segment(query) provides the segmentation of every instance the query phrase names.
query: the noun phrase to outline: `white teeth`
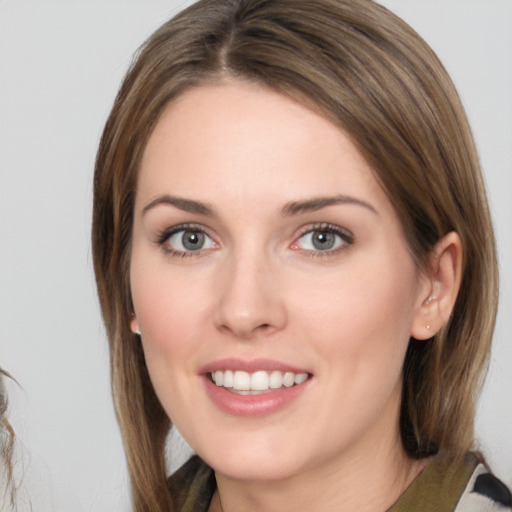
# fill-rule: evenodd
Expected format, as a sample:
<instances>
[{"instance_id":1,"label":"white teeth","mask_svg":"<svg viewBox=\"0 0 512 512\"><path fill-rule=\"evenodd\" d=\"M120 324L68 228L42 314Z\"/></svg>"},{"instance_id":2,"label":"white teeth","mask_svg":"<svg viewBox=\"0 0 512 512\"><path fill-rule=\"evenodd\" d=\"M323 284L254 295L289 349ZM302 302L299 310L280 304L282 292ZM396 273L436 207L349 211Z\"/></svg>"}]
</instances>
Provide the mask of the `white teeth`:
<instances>
[{"instance_id":1,"label":"white teeth","mask_svg":"<svg viewBox=\"0 0 512 512\"><path fill-rule=\"evenodd\" d=\"M293 386L295 378L295 374L294 374L290 372L286 372L284 375L283 379L283 383L285 387L289 387Z\"/></svg>"},{"instance_id":2,"label":"white teeth","mask_svg":"<svg viewBox=\"0 0 512 512\"><path fill-rule=\"evenodd\" d=\"M224 372L223 383L223 387L230 388L234 387L233 386L234 379L234 375L232 371L228 370Z\"/></svg>"},{"instance_id":3,"label":"white teeth","mask_svg":"<svg viewBox=\"0 0 512 512\"><path fill-rule=\"evenodd\" d=\"M211 374L213 382L219 387L232 388L237 391L267 391L270 389L279 389L283 387L290 387L301 384L307 380L309 376L307 373L299 373L275 371L267 372L262 370L251 373L243 371L236 371L228 370L224 371L218 370Z\"/></svg>"},{"instance_id":4,"label":"white teeth","mask_svg":"<svg viewBox=\"0 0 512 512\"><path fill-rule=\"evenodd\" d=\"M272 389L277 389L282 387L283 385L283 376L282 372L278 371L274 371L270 374L270 378L269 387Z\"/></svg>"},{"instance_id":5,"label":"white teeth","mask_svg":"<svg viewBox=\"0 0 512 512\"><path fill-rule=\"evenodd\" d=\"M301 374L296 374L295 377L294 381L297 385L302 383L306 381L308 377L308 374L306 373L299 373ZM225 386L226 386L225 382L224 385ZM223 378L226 379L226 377Z\"/></svg>"},{"instance_id":6,"label":"white teeth","mask_svg":"<svg viewBox=\"0 0 512 512\"><path fill-rule=\"evenodd\" d=\"M216 371L214 374L213 379L217 386L223 386L224 375L222 371Z\"/></svg>"},{"instance_id":7,"label":"white teeth","mask_svg":"<svg viewBox=\"0 0 512 512\"><path fill-rule=\"evenodd\" d=\"M251 389L260 391L268 389L269 385L269 378L268 374L264 371L258 371L253 373L251 377Z\"/></svg>"},{"instance_id":8,"label":"white teeth","mask_svg":"<svg viewBox=\"0 0 512 512\"><path fill-rule=\"evenodd\" d=\"M249 373L242 371L235 371L233 381L233 388L237 390L243 391L247 391L251 389L251 377Z\"/></svg>"}]
</instances>

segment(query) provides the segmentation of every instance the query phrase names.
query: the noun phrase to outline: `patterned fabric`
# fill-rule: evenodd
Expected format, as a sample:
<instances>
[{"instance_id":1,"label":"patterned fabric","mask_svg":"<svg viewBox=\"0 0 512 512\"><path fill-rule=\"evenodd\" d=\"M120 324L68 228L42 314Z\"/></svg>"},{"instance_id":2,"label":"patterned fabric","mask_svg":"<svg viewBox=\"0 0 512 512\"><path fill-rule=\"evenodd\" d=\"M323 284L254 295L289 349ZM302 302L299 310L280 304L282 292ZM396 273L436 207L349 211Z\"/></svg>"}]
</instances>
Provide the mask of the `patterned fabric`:
<instances>
[{"instance_id":1,"label":"patterned fabric","mask_svg":"<svg viewBox=\"0 0 512 512\"><path fill-rule=\"evenodd\" d=\"M474 454L470 453L462 456L451 456L444 454L435 456L392 507L386 512L512 512L512 497L508 488L499 480L490 473ZM211 500L216 488L214 472L198 456L194 456L169 478L168 484L174 498L177 512L207 512Z\"/></svg>"},{"instance_id":2,"label":"patterned fabric","mask_svg":"<svg viewBox=\"0 0 512 512\"><path fill-rule=\"evenodd\" d=\"M215 476L213 470L197 456L193 456L177 471L168 479L168 486L171 492L174 502L176 512L207 512L212 498L216 488Z\"/></svg>"},{"instance_id":3,"label":"patterned fabric","mask_svg":"<svg viewBox=\"0 0 512 512\"><path fill-rule=\"evenodd\" d=\"M470 453L460 456L451 456L445 453L438 455L432 459L424 470L409 487L388 512L512 512L512 499L510 493L506 486L490 473L474 454ZM486 480L488 485L478 485L478 483L483 476Z\"/></svg>"},{"instance_id":4,"label":"patterned fabric","mask_svg":"<svg viewBox=\"0 0 512 512\"><path fill-rule=\"evenodd\" d=\"M483 464L479 464L473 473L456 508L455 512L508 512L512 510L512 497L508 488L498 479L488 472L487 468Z\"/></svg>"}]
</instances>

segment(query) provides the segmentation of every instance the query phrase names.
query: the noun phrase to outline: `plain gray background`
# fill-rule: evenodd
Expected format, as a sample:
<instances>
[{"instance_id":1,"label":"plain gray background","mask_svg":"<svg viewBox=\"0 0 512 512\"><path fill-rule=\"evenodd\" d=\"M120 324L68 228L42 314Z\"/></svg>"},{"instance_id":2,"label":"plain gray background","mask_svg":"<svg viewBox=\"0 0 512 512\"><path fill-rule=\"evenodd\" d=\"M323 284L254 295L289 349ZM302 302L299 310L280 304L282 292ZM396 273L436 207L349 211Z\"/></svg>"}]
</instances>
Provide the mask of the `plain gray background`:
<instances>
[{"instance_id":1,"label":"plain gray background","mask_svg":"<svg viewBox=\"0 0 512 512\"><path fill-rule=\"evenodd\" d=\"M8 384L12 420L19 436L20 470L26 475L20 494L20 510L28 510L29 498L35 512L104 511L129 511L127 481L122 449L110 399L107 346L96 300L89 245L93 164L100 133L122 77L136 48L149 34L187 2L167 0L43 0L0 0L0 365L17 377L21 388ZM490 370L477 417L478 444L502 479L512 485L512 232L512 2L508 0L385 0L381 1L410 23L436 50L456 82L468 112L479 148L496 225L502 273L501 303Z\"/></svg>"}]
</instances>

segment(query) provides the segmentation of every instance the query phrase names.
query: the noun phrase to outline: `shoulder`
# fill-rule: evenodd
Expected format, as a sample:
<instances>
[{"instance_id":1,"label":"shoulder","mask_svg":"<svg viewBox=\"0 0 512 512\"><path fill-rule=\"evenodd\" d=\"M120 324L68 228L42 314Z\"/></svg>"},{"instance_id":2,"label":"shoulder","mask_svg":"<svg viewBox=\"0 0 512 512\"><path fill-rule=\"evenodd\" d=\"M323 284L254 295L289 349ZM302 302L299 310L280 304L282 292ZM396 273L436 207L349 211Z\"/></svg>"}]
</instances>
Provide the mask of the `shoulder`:
<instances>
[{"instance_id":1,"label":"shoulder","mask_svg":"<svg viewBox=\"0 0 512 512\"><path fill-rule=\"evenodd\" d=\"M512 499L509 489L489 471L476 455L472 453L462 454L455 454L444 452L433 457L425 468L388 512L408 512L412 510L416 512L489 512L512 512Z\"/></svg>"},{"instance_id":2,"label":"shoulder","mask_svg":"<svg viewBox=\"0 0 512 512\"><path fill-rule=\"evenodd\" d=\"M195 455L169 477L167 484L170 491L176 512L206 512L216 487L214 472L209 466L196 455Z\"/></svg>"},{"instance_id":3,"label":"shoulder","mask_svg":"<svg viewBox=\"0 0 512 512\"><path fill-rule=\"evenodd\" d=\"M455 456L444 453L434 457L423 471L388 512L430 512L434 511L439 512L512 512L512 496L508 487L497 478L471 453ZM176 512L206 512L216 487L214 471L197 456L193 456L177 471L168 479L168 487L172 494Z\"/></svg>"},{"instance_id":4,"label":"shoulder","mask_svg":"<svg viewBox=\"0 0 512 512\"><path fill-rule=\"evenodd\" d=\"M454 512L501 512L512 511L512 498L511 493L507 486L491 473L481 462L474 470L462 495Z\"/></svg>"}]
</instances>

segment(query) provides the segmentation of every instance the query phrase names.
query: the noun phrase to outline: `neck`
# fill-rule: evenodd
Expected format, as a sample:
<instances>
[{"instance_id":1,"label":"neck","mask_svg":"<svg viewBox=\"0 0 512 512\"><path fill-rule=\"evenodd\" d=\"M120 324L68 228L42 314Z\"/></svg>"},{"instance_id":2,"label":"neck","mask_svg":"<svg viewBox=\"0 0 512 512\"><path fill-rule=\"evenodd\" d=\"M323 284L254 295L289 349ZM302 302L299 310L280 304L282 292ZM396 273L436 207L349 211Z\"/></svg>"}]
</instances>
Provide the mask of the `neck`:
<instances>
[{"instance_id":1,"label":"neck","mask_svg":"<svg viewBox=\"0 0 512 512\"><path fill-rule=\"evenodd\" d=\"M426 460L413 460L404 453L398 434L392 443L388 443L383 438L375 439L374 448L364 456L359 453L346 453L331 464L311 468L289 478L277 481L239 481L216 473L218 489L212 501L210 512L239 512L243 510L251 510L257 512L296 512L302 510L328 511L333 510L341 512L349 511L372 512L385 511L394 503L426 465Z\"/></svg>"}]
</instances>

